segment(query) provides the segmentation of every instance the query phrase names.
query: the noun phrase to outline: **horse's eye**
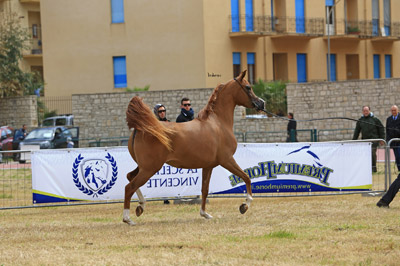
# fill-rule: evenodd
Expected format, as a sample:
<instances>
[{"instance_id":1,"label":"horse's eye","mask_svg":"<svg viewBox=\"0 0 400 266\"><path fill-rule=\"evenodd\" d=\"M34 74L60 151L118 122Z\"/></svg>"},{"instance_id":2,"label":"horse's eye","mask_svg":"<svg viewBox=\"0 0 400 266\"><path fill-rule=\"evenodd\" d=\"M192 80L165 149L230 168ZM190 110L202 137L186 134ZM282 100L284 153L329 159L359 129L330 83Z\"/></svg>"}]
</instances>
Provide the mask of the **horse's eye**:
<instances>
[{"instance_id":1,"label":"horse's eye","mask_svg":"<svg viewBox=\"0 0 400 266\"><path fill-rule=\"evenodd\" d=\"M252 87L250 85L246 85L245 88L250 91Z\"/></svg>"}]
</instances>

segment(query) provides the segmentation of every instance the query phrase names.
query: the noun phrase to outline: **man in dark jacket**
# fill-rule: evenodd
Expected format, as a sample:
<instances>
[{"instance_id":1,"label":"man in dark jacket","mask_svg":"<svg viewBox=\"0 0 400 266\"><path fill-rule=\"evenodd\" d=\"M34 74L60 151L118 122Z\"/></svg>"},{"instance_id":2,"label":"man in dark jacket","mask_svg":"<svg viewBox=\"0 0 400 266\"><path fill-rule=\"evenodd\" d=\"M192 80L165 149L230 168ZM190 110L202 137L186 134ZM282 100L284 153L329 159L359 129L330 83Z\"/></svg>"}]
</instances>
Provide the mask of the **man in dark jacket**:
<instances>
[{"instance_id":1,"label":"man in dark jacket","mask_svg":"<svg viewBox=\"0 0 400 266\"><path fill-rule=\"evenodd\" d=\"M380 120L376 117L374 115L370 110L370 106L363 106L363 115L357 122L353 137L353 140L357 140L361 131L362 139L385 139L384 131L384 127ZM379 144L380 143L374 142L372 144L372 171L375 172L377 171L376 164L376 151Z\"/></svg>"},{"instance_id":2,"label":"man in dark jacket","mask_svg":"<svg viewBox=\"0 0 400 266\"><path fill-rule=\"evenodd\" d=\"M400 119L397 106L393 105L391 108L392 115L387 118L386 127L386 138L387 142L394 138L400 138ZM392 201L398 192L400 188L400 173L398 176L390 186L389 189L378 202L377 205L379 207L384 207L389 208L389 205ZM391 146L394 152L396 164L399 171L400 171L400 151L399 142L391 142Z\"/></svg>"},{"instance_id":3,"label":"man in dark jacket","mask_svg":"<svg viewBox=\"0 0 400 266\"><path fill-rule=\"evenodd\" d=\"M288 113L288 118L290 119L287 126L287 137L286 142L292 142L292 134L294 134L293 139L294 142L298 142L297 137L297 131L296 133L297 123L295 119L294 121L294 114L292 113Z\"/></svg>"},{"instance_id":4,"label":"man in dark jacket","mask_svg":"<svg viewBox=\"0 0 400 266\"><path fill-rule=\"evenodd\" d=\"M190 99L189 99L185 97L181 101L181 112L179 116L177 117L176 122L178 123L183 122L187 122L193 120L194 116L194 112L192 108L191 109L191 104Z\"/></svg>"},{"instance_id":5,"label":"man in dark jacket","mask_svg":"<svg viewBox=\"0 0 400 266\"><path fill-rule=\"evenodd\" d=\"M388 143L391 139L396 138L400 138L400 117L398 112L398 108L395 104L391 107L391 111L392 115L387 118L386 125L386 140ZM393 150L395 157L395 161L398 169L400 172L400 142L394 141L390 145Z\"/></svg>"}]
</instances>

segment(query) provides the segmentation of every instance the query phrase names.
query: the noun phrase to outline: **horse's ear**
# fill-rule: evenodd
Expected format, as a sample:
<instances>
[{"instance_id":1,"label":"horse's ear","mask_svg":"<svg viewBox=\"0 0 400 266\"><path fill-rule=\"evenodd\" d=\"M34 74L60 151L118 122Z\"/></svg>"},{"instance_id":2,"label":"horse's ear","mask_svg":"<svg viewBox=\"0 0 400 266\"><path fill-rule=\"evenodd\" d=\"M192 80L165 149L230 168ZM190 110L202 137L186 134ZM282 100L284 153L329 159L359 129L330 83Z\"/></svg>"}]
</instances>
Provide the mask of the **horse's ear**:
<instances>
[{"instance_id":1,"label":"horse's ear","mask_svg":"<svg viewBox=\"0 0 400 266\"><path fill-rule=\"evenodd\" d=\"M241 80L245 77L247 70L244 70L236 79L240 81L243 81Z\"/></svg>"}]
</instances>

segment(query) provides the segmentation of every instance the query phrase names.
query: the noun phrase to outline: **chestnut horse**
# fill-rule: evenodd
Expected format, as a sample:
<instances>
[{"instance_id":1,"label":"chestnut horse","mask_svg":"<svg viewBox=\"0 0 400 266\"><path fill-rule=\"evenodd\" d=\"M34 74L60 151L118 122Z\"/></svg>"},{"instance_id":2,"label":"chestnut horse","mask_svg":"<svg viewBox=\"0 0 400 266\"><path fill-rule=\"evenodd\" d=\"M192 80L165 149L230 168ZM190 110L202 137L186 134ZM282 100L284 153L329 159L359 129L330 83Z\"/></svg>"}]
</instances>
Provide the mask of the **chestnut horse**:
<instances>
[{"instance_id":1,"label":"chestnut horse","mask_svg":"<svg viewBox=\"0 0 400 266\"><path fill-rule=\"evenodd\" d=\"M131 156L137 163L138 167L127 175L129 182L125 188L125 194L123 218L123 222L132 225L136 224L130 219L129 214L131 198L136 191L139 198L139 205L136 209L136 215L140 216L144 210L145 200L139 188L147 182L166 163L174 167L191 169L202 168L202 200L200 215L207 219L213 218L205 211L206 199L208 195L210 178L213 168L219 165L243 179L246 185L247 193L246 202L241 205L239 209L242 214L246 212L252 200L251 182L249 177L238 165L233 157L237 147L237 142L233 132L233 118L235 106L239 105L260 110L264 110L264 101L255 95L250 85L244 78L247 71L243 71L238 77L215 88L207 104L199 113L197 118L189 122L183 123L166 123L158 121L148 106L144 104L141 98L137 97L132 98L126 111L128 127L134 129L129 140L128 147Z\"/></svg>"}]
</instances>

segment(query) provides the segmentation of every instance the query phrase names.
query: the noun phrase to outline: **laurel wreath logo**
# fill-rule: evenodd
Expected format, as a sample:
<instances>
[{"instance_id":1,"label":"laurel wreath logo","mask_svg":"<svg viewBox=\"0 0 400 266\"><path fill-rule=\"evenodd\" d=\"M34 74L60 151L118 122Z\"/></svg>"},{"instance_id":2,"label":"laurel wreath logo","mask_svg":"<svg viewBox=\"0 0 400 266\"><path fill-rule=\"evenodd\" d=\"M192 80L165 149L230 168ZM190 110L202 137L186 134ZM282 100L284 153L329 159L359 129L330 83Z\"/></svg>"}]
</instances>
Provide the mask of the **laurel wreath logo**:
<instances>
[{"instance_id":1,"label":"laurel wreath logo","mask_svg":"<svg viewBox=\"0 0 400 266\"><path fill-rule=\"evenodd\" d=\"M90 196L93 195L93 197L98 197L98 195L102 195L107 192L107 191L113 187L117 179L118 172L118 168L115 159L110 154L109 152L105 157L110 163L112 167L112 177L109 183L101 189L96 192L94 192L86 187L79 181L78 174L79 165L84 158L80 153L73 163L72 172L73 180L75 184L75 185L81 192Z\"/></svg>"}]
</instances>

